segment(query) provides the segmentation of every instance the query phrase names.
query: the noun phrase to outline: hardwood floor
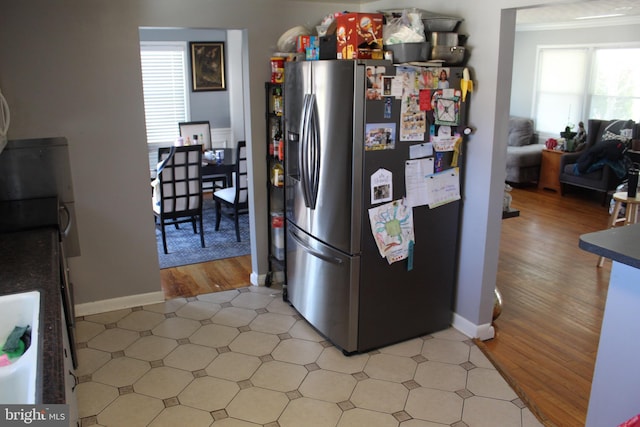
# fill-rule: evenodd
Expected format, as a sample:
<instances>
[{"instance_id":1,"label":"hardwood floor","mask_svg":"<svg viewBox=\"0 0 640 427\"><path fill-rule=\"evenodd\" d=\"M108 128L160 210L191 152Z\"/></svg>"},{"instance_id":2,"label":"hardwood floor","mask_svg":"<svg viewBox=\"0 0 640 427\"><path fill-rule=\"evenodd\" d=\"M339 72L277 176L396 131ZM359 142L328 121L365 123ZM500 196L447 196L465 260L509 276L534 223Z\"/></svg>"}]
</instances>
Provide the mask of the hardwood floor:
<instances>
[{"instance_id":1,"label":"hardwood floor","mask_svg":"<svg viewBox=\"0 0 640 427\"><path fill-rule=\"evenodd\" d=\"M591 384L611 266L608 260L603 268L596 268L597 257L578 248L579 235L607 228L608 210L601 203L602 199L596 195L578 192L562 196L553 192L529 188L512 190L513 207L521 211L520 217L503 221L497 281L497 286L503 297L503 308L500 317L494 321L496 338L479 344L515 389L519 390L543 423L548 426L583 426L585 422Z\"/></svg>"},{"instance_id":2,"label":"hardwood floor","mask_svg":"<svg viewBox=\"0 0 640 427\"><path fill-rule=\"evenodd\" d=\"M249 286L251 270L251 255L230 258L183 266L164 269L160 270L162 289L166 299L194 296L201 294Z\"/></svg>"},{"instance_id":3,"label":"hardwood floor","mask_svg":"<svg viewBox=\"0 0 640 427\"><path fill-rule=\"evenodd\" d=\"M546 426L584 426L611 265L607 260L603 268L596 268L597 257L578 248L578 238L582 234L607 228L608 212L598 195L578 192L562 196L553 192L531 188L516 188L512 191L513 207L521 211L520 217L503 220L497 282L504 301L501 316L495 320L496 338L478 344ZM166 297L189 296L250 285L250 256L161 270L162 284Z\"/></svg>"}]
</instances>

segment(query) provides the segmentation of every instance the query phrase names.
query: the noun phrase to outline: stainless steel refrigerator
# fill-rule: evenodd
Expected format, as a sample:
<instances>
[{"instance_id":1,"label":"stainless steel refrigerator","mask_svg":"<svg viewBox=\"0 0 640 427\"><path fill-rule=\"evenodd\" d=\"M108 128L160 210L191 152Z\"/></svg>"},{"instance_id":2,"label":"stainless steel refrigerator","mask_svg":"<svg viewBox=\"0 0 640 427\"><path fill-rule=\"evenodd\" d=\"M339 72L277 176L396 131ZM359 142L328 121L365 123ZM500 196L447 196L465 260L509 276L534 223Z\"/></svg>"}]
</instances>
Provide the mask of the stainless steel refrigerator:
<instances>
[{"instance_id":1,"label":"stainless steel refrigerator","mask_svg":"<svg viewBox=\"0 0 640 427\"><path fill-rule=\"evenodd\" d=\"M366 66L384 67L387 78L396 74L394 66L389 61L323 61L288 62L285 67L284 108L286 144L286 179L285 198L287 239L286 266L286 299L307 321L345 353L362 352L447 328L451 324L461 202L455 201L436 208L418 206L413 208L415 240L412 267L407 260L391 263L381 257L369 224L368 210L373 206L371 196L371 176L383 168L392 174L393 200L402 199L405 193L405 163L410 157L410 147L425 141L401 142L396 134L394 149L365 150L367 123L400 124L401 100L390 96L368 99ZM458 84L463 69L450 68L450 84ZM465 119L462 113L460 127Z\"/></svg>"}]
</instances>

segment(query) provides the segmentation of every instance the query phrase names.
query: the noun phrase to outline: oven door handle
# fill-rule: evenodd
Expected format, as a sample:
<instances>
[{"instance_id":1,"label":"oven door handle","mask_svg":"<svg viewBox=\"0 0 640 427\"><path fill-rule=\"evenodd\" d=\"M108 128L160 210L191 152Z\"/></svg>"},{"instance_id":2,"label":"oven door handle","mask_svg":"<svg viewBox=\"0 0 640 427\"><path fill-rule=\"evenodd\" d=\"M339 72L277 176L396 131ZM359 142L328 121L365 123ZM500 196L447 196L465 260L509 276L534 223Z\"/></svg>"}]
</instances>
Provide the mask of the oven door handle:
<instances>
[{"instance_id":1,"label":"oven door handle","mask_svg":"<svg viewBox=\"0 0 640 427\"><path fill-rule=\"evenodd\" d=\"M69 210L65 204L61 204L59 208L59 210L64 212L67 218L67 223L62 232L61 232L63 237L68 237L69 232L71 228L72 222L72 218Z\"/></svg>"}]
</instances>

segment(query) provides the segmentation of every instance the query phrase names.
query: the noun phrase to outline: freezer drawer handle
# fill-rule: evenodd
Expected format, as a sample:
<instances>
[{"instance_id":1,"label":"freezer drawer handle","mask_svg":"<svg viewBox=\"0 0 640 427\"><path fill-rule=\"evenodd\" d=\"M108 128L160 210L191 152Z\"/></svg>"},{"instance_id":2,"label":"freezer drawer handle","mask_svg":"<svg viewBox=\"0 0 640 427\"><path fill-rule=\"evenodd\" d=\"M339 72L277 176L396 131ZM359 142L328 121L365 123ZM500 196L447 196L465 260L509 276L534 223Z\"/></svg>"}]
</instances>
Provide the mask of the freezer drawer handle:
<instances>
[{"instance_id":1,"label":"freezer drawer handle","mask_svg":"<svg viewBox=\"0 0 640 427\"><path fill-rule=\"evenodd\" d=\"M309 246L298 236L293 232L290 233L294 240L308 252L312 255L324 261L329 262L335 264L342 264L344 261L338 258L326 255L314 249Z\"/></svg>"}]
</instances>

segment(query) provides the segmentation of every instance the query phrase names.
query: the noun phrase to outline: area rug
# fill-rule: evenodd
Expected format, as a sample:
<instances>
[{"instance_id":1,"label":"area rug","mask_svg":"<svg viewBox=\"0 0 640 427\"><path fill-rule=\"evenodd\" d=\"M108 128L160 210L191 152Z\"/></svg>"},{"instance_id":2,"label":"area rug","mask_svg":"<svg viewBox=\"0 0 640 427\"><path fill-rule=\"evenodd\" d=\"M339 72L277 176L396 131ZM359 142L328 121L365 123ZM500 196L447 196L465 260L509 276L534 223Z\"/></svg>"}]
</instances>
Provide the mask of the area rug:
<instances>
[{"instance_id":1,"label":"area rug","mask_svg":"<svg viewBox=\"0 0 640 427\"><path fill-rule=\"evenodd\" d=\"M199 234L194 234L190 223L180 224L179 229L174 226L166 226L168 255L163 252L161 227L156 225L156 237L160 268L167 268L250 254L250 237L248 215L241 215L239 219L241 242L236 241L234 222L228 218L222 217L219 231L215 231L215 205L212 199L206 198L203 203L203 216L205 247L202 249Z\"/></svg>"}]
</instances>

